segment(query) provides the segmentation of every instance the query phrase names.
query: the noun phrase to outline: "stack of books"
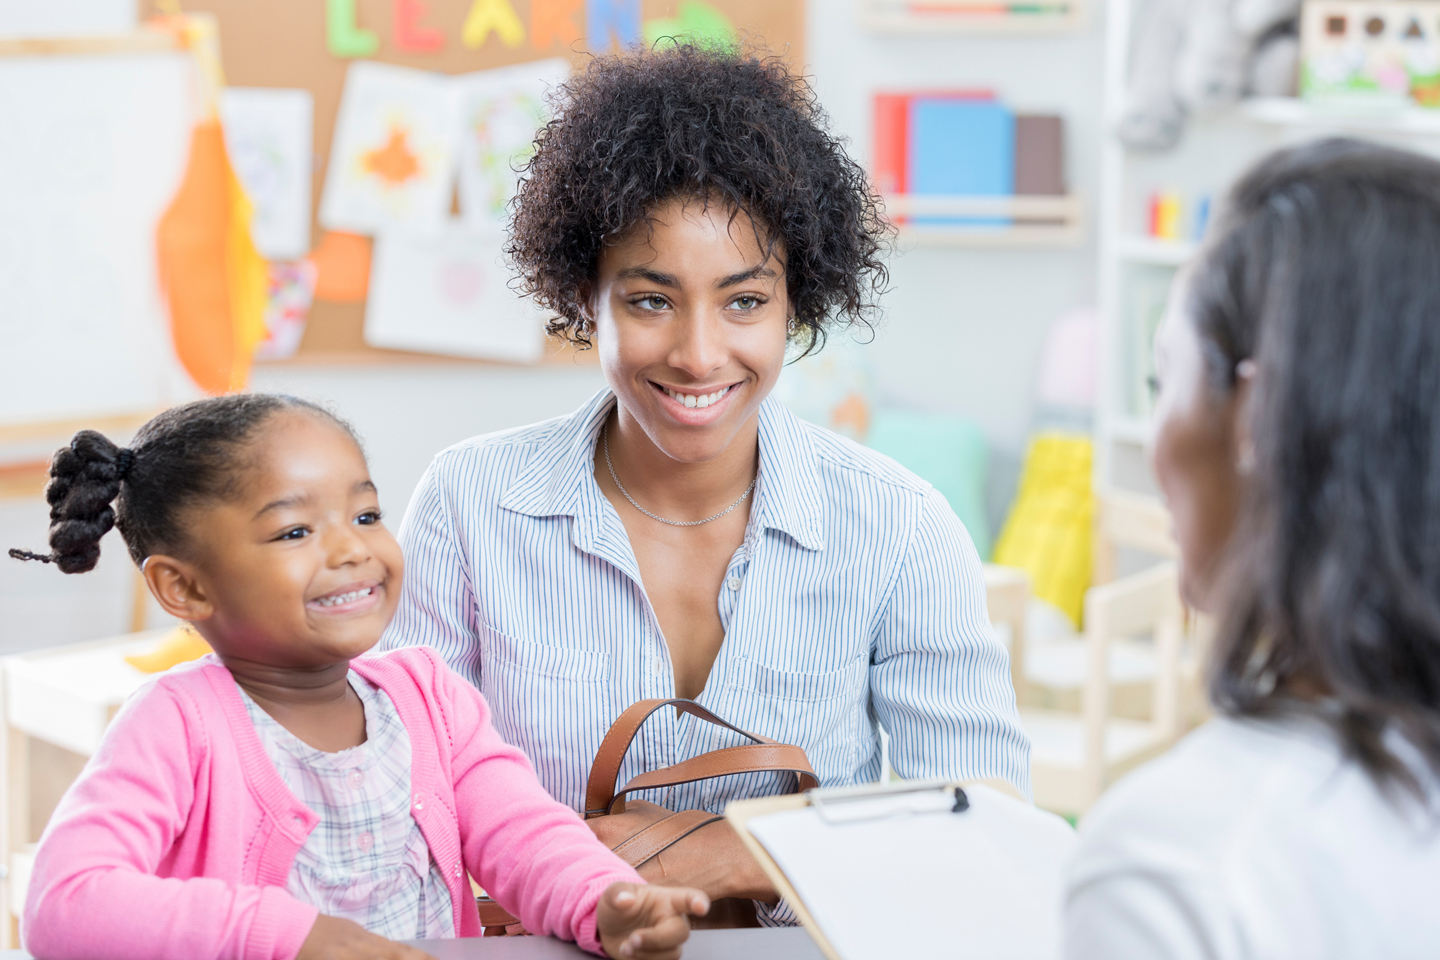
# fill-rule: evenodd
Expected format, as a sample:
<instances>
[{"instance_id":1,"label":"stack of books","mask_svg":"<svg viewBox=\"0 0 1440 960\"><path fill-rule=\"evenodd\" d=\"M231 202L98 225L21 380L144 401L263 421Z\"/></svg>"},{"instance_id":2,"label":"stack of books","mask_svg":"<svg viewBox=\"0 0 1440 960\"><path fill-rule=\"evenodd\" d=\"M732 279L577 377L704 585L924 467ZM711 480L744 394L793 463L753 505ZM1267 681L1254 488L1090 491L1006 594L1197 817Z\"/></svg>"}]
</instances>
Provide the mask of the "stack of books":
<instances>
[{"instance_id":1,"label":"stack of books","mask_svg":"<svg viewBox=\"0 0 1440 960\"><path fill-rule=\"evenodd\" d=\"M1058 115L1016 114L987 90L951 90L875 94L874 123L873 179L878 191L888 196L999 197L1054 197L1066 194L1064 170L1064 122ZM1008 226L1016 222L1014 217L916 216L905 221L919 225Z\"/></svg>"}]
</instances>

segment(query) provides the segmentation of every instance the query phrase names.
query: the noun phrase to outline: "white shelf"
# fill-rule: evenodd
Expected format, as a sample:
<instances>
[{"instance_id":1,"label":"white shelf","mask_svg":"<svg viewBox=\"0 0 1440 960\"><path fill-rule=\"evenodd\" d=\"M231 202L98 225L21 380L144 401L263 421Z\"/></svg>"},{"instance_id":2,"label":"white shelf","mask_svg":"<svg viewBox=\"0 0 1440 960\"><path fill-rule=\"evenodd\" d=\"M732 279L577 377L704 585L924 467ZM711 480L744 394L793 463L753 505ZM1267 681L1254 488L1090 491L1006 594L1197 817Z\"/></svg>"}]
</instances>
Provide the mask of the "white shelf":
<instances>
[{"instance_id":1,"label":"white shelf","mask_svg":"<svg viewBox=\"0 0 1440 960\"><path fill-rule=\"evenodd\" d=\"M1177 267L1184 265L1194 256L1198 245L1191 242L1162 240L1148 237L1126 236L1116 240L1116 255L1123 261L1138 263Z\"/></svg>"},{"instance_id":2,"label":"white shelf","mask_svg":"<svg viewBox=\"0 0 1440 960\"><path fill-rule=\"evenodd\" d=\"M1088 23L1087 0L1049 0L1045 5L1065 9L1044 13L1027 10L1005 13L995 12L996 0L910 0L906 3L888 0L864 0L861 18L864 27L871 32L898 35L1019 34L1063 33L1081 30ZM1037 4L1011 3L1012 7L1032 7Z\"/></svg>"},{"instance_id":3,"label":"white shelf","mask_svg":"<svg viewBox=\"0 0 1440 960\"><path fill-rule=\"evenodd\" d=\"M1125 416L1106 419L1101 431L1113 441L1133 446L1143 446L1149 441L1152 427L1149 418L1136 416Z\"/></svg>"},{"instance_id":4,"label":"white shelf","mask_svg":"<svg viewBox=\"0 0 1440 960\"><path fill-rule=\"evenodd\" d=\"M1429 109L1411 105L1400 105L1314 102L1294 97L1253 98L1242 101L1239 108L1241 115L1252 121L1279 126L1306 127L1363 132L1429 136L1440 135L1440 109Z\"/></svg>"},{"instance_id":5,"label":"white shelf","mask_svg":"<svg viewBox=\"0 0 1440 960\"><path fill-rule=\"evenodd\" d=\"M1012 220L1012 224L931 225L906 222L900 224L900 239L906 246L932 246L1053 247L1076 245L1084 238L1083 205L1077 196L955 196L906 194L885 196L885 212L896 220L918 217L941 217Z\"/></svg>"}]
</instances>

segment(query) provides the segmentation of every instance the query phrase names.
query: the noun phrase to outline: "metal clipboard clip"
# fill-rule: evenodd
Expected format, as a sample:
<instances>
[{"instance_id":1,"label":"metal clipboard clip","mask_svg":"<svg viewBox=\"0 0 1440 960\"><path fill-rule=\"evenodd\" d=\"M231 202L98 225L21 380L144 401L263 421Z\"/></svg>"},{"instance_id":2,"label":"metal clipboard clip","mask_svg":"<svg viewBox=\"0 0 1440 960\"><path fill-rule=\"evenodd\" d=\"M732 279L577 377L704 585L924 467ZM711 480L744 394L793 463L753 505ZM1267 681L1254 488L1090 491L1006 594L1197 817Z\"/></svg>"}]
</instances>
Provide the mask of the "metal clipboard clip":
<instances>
[{"instance_id":1,"label":"metal clipboard clip","mask_svg":"<svg viewBox=\"0 0 1440 960\"><path fill-rule=\"evenodd\" d=\"M870 784L854 787L806 790L803 794L809 804L823 821L831 825L918 815L946 811L959 814L970 808L969 798L961 784L951 780L940 779L892 785L884 784ZM910 806L894 807L877 811L852 808L848 811L839 808L858 802L884 800L897 797L928 795L944 798L948 806L930 805L924 810Z\"/></svg>"}]
</instances>

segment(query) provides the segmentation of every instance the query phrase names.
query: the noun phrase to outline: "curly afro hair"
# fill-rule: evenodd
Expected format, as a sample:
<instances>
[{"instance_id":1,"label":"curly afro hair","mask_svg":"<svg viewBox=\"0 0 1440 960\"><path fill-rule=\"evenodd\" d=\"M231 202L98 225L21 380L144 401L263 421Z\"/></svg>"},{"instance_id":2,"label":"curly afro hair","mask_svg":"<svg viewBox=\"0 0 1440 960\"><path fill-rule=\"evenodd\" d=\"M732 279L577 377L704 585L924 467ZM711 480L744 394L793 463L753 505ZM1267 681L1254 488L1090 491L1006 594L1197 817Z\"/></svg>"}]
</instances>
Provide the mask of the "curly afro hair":
<instances>
[{"instance_id":1,"label":"curly afro hair","mask_svg":"<svg viewBox=\"0 0 1440 960\"><path fill-rule=\"evenodd\" d=\"M555 117L541 130L514 201L508 254L519 275L523 292L557 314L547 327L551 334L588 347L587 298L595 280L600 251L649 217L659 205L676 197L723 203L733 215L743 210L755 224L765 248L783 251L788 294L793 314L791 337L809 353L824 342L826 328L837 316L847 323L867 323L889 277L882 259L893 233L863 170L846 154L842 141L827 131L828 120L805 79L791 74L779 58L725 49L677 45L598 58L555 93Z\"/></svg>"}]
</instances>

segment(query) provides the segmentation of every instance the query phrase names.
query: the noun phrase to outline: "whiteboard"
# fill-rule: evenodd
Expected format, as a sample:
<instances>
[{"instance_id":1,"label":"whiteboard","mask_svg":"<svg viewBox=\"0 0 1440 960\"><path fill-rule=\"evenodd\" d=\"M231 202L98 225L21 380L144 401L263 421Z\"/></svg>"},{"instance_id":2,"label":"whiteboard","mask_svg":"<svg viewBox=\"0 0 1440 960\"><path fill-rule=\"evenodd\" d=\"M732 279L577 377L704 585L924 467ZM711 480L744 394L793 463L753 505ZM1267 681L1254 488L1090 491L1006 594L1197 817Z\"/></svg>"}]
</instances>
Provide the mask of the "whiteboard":
<instances>
[{"instance_id":1,"label":"whiteboard","mask_svg":"<svg viewBox=\"0 0 1440 960\"><path fill-rule=\"evenodd\" d=\"M155 227L177 190L185 167L195 114L191 59L179 53L137 55L20 57L0 59L0 423L21 423L144 411L199 395L174 354L157 274Z\"/></svg>"}]
</instances>

